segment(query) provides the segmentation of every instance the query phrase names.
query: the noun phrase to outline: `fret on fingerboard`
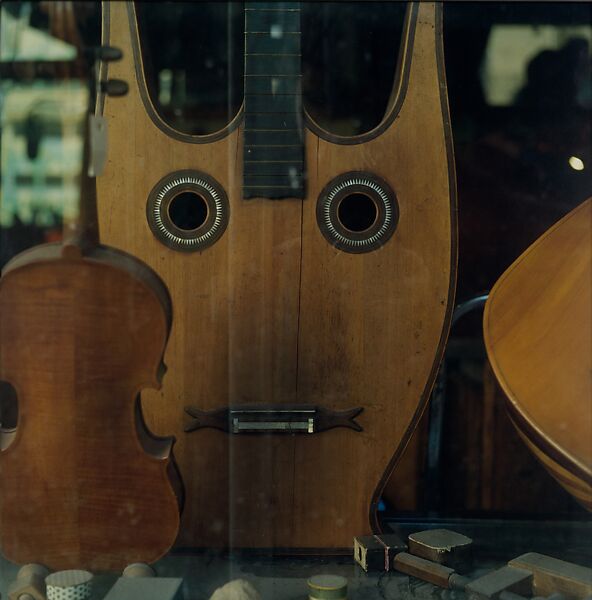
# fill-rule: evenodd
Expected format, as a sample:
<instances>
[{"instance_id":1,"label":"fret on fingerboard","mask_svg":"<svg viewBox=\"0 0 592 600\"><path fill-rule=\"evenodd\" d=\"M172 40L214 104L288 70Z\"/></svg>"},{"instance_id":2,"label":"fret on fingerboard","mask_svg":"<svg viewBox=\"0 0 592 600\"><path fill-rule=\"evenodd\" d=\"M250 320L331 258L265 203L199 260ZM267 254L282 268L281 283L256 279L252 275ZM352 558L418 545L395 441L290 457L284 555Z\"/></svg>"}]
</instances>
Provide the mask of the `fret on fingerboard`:
<instances>
[{"instance_id":1,"label":"fret on fingerboard","mask_svg":"<svg viewBox=\"0 0 592 600\"><path fill-rule=\"evenodd\" d=\"M243 198L304 198L304 149L301 83L301 55L300 2L246 2L245 7L245 69Z\"/></svg>"}]
</instances>

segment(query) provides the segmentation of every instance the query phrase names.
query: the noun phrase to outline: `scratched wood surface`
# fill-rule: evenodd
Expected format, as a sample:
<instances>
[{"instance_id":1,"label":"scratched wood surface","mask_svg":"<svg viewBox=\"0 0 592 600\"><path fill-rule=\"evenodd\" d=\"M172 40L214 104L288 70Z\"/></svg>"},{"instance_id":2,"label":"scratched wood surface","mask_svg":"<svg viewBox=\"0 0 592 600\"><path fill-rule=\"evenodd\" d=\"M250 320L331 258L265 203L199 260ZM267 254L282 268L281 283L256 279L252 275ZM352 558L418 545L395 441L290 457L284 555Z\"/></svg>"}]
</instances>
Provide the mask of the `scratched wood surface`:
<instances>
[{"instance_id":1,"label":"scratched wood surface","mask_svg":"<svg viewBox=\"0 0 592 600\"><path fill-rule=\"evenodd\" d=\"M484 317L484 336L490 363L507 397L507 405L512 421L530 449L555 478L583 505L592 510L592 380L590 376L592 355L592 200L587 200L561 220L524 252L496 283L489 296Z\"/></svg>"},{"instance_id":2,"label":"scratched wood surface","mask_svg":"<svg viewBox=\"0 0 592 600\"><path fill-rule=\"evenodd\" d=\"M379 527L375 517L376 500L425 405L447 332L455 269L455 214L448 118L441 50L441 23L434 4L420 2L413 45L409 36L404 52L413 52L401 110L389 127L354 144L341 144L306 130L307 196L304 200L242 200L242 125L216 141L175 139L147 115L133 63L132 39L125 3L110 3L110 44L123 48L124 60L111 66L109 75L130 81L130 93L124 98L106 102L105 115L111 127L107 169L99 181L99 219L104 241L138 256L158 272L169 288L173 303L174 322L165 357L168 371L161 391L142 394L148 427L160 435L176 434L175 454L187 490L179 546L347 548L354 536ZM227 190L231 221L219 242L199 253L178 253L155 240L145 218L147 195L158 180L174 170L194 168L215 178ZM327 182L343 172L367 170L385 179L397 194L401 219L393 236L381 249L365 254L346 254L328 243L319 230L315 215L317 197ZM205 410L244 403L309 403L335 409L363 406L361 433L342 429L312 435L234 436L211 429L184 434L184 405L195 405Z\"/></svg>"}]
</instances>

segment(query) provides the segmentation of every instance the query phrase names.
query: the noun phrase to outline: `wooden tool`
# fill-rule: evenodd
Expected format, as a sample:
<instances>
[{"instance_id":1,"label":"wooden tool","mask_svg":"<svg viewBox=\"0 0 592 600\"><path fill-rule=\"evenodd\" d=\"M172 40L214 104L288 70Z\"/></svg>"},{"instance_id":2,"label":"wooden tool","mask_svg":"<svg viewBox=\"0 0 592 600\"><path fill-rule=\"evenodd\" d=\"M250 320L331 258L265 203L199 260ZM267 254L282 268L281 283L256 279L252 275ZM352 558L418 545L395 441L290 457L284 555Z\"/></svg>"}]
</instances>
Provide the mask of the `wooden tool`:
<instances>
[{"instance_id":1,"label":"wooden tool","mask_svg":"<svg viewBox=\"0 0 592 600\"><path fill-rule=\"evenodd\" d=\"M411 576L416 577L440 587L448 589L464 590L465 586L470 580L457 574L455 570L440 563L434 562L405 552L401 552L394 557L394 569Z\"/></svg>"},{"instance_id":2,"label":"wooden tool","mask_svg":"<svg viewBox=\"0 0 592 600\"><path fill-rule=\"evenodd\" d=\"M146 83L139 27L133 3L104 3L105 36L124 51L124 61L109 67L110 74L133 82L128 96L119 102L105 101L105 116L113 125L107 168L98 182L101 227L105 241L140 257L161 275L170 289L177 317L165 357L169 370L161 393L145 393L146 420L155 433L177 433L176 455L186 484L187 498L179 545L294 548L349 548L355 532L380 529L376 512L378 498L426 404L446 338L452 305L456 249L454 183L442 49L440 5L425 2L409 5L398 74L384 119L373 131L353 137L339 137L320 128L301 106L299 2L246 4L245 106L223 130L210 135L189 135L173 129L160 115ZM175 211L183 206L196 207L192 223L175 222Z\"/></svg>"},{"instance_id":3,"label":"wooden tool","mask_svg":"<svg viewBox=\"0 0 592 600\"><path fill-rule=\"evenodd\" d=\"M531 596L533 576L530 571L507 566L500 568L472 581L465 577L458 574L455 570L440 563L427 560L417 556L406 553L400 553L395 557L394 566L396 570L443 588L466 592L468 598L472 600L526 600L526 596ZM559 594L555 594L551 600L566 600Z\"/></svg>"},{"instance_id":4,"label":"wooden tool","mask_svg":"<svg viewBox=\"0 0 592 600\"><path fill-rule=\"evenodd\" d=\"M540 238L503 274L490 293L484 316L484 332L486 349L494 372L507 397L507 408L513 423L528 447L560 484L588 509L592 509L592 383L590 375L592 360L592 261L592 200L587 200L560 221Z\"/></svg>"},{"instance_id":5,"label":"wooden tool","mask_svg":"<svg viewBox=\"0 0 592 600\"><path fill-rule=\"evenodd\" d=\"M8 600L46 600L46 586L45 579L50 573L49 569L40 564L26 564L18 572L16 580L9 585L8 592Z\"/></svg>"},{"instance_id":6,"label":"wooden tool","mask_svg":"<svg viewBox=\"0 0 592 600\"><path fill-rule=\"evenodd\" d=\"M366 572L379 571L390 571L394 556L398 553L406 550L407 546L403 540L396 534L379 534L368 536L359 536L354 538L354 559Z\"/></svg>"},{"instance_id":7,"label":"wooden tool","mask_svg":"<svg viewBox=\"0 0 592 600\"><path fill-rule=\"evenodd\" d=\"M524 596L535 595L539 598L558 600L583 600L592 596L592 569L536 553L528 553L509 561L508 565L471 581L467 578L458 574L455 570L442 564L406 553L398 553L394 560L394 569L444 588L465 591L470 599L477 600L523 600Z\"/></svg>"},{"instance_id":8,"label":"wooden tool","mask_svg":"<svg viewBox=\"0 0 592 600\"><path fill-rule=\"evenodd\" d=\"M472 539L456 532L444 529L434 529L411 534L408 536L409 550L410 553L434 562L440 563L458 570L462 570L467 567L470 562L470 554L472 543Z\"/></svg>"},{"instance_id":9,"label":"wooden tool","mask_svg":"<svg viewBox=\"0 0 592 600\"><path fill-rule=\"evenodd\" d=\"M7 434L0 453L1 488L0 531L3 556L17 563L40 561L54 569L84 568L94 570L122 569L131 560L151 562L162 556L174 542L179 526L179 495L176 491L170 439L157 439L145 428L138 393L145 386L159 387L163 372L162 357L170 325L170 300L163 282L145 264L120 251L98 244L94 183L87 170L98 167L90 148L102 147L102 120L92 119L88 122L92 138L86 137L81 183L80 217L66 226L64 243L39 246L16 256L6 267L0 280L0 379L10 382L18 393L18 425L15 433ZM53 2L48 6L62 18L57 27L71 44L77 41L72 3ZM75 75L89 74L83 60L75 63ZM118 53L109 48L98 51L103 59L112 58ZM106 83L102 87L120 92L123 86ZM80 103L81 123L87 105Z\"/></svg>"},{"instance_id":10,"label":"wooden tool","mask_svg":"<svg viewBox=\"0 0 592 600\"><path fill-rule=\"evenodd\" d=\"M522 555L512 560L508 564L513 567L529 571L533 576L533 590L536 595L545 596L557 592L562 593L567 599L580 600L592 596L592 569L571 563L555 558L537 553L531 552Z\"/></svg>"}]
</instances>

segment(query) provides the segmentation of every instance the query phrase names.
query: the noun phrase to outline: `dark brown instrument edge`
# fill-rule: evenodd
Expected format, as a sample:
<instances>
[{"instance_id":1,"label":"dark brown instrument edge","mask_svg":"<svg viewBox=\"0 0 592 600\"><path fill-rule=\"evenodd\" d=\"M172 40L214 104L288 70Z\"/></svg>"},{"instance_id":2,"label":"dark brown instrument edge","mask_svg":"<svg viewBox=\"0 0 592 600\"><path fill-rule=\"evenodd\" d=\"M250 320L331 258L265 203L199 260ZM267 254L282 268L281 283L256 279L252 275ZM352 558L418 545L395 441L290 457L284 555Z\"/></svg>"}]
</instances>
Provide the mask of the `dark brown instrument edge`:
<instances>
[{"instance_id":1,"label":"dark brown instrument edge","mask_svg":"<svg viewBox=\"0 0 592 600\"><path fill-rule=\"evenodd\" d=\"M427 406L444 353L449 334L454 306L457 276L458 250L457 192L452 132L447 93L447 88L444 57L442 3L436 3L436 26L434 32L436 39L436 57L440 84L439 89L447 154L450 197L451 238L450 259L450 279L446 310L442 331L432 368L414 416L397 450L393 456L376 488L371 501L369 517L373 532L378 533L384 533L378 518L378 505L382 493L392 473L406 448L415 429Z\"/></svg>"}]
</instances>

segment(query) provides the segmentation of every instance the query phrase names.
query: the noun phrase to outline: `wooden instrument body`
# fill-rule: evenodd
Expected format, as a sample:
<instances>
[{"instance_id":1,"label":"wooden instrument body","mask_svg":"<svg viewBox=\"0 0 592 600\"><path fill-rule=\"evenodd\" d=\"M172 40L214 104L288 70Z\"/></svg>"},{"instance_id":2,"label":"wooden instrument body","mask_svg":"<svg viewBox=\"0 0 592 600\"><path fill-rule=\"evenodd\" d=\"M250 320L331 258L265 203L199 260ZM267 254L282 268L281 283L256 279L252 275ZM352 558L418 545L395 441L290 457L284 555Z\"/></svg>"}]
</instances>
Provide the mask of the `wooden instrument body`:
<instances>
[{"instance_id":1,"label":"wooden instrument body","mask_svg":"<svg viewBox=\"0 0 592 600\"><path fill-rule=\"evenodd\" d=\"M178 543L185 546L347 548L355 535L379 528L375 513L379 494L426 404L443 349L452 308L456 258L454 181L441 43L441 18L434 4L422 3L410 13L401 72L387 117L377 129L356 139L337 139L308 122L306 133L306 199L242 199L243 126L240 113L225 131L209 136L187 136L174 131L158 117L147 92L141 65L141 56L132 7L110 2L108 20L109 42L122 48L126 59L110 68L110 75L134 82L126 99L106 103L105 115L112 128L107 168L99 183L99 221L106 242L138 256L158 272L170 289L176 317L166 355L167 379L161 392L142 394L148 424L155 432L177 432L176 456L188 494ZM198 253L175 252L155 240L145 217L148 194L161 178L179 169L196 169L215 179L227 191L231 219L223 236L212 246ZM331 179L350 171L369 171L386 181L396 193L400 215L394 236L378 250L362 254L345 253L327 242L317 227L316 198ZM282 405L311 404L336 409L365 408L358 420L364 432L340 428L314 435L230 435L209 428L185 435L183 408L191 404L205 410L251 403Z\"/></svg>"},{"instance_id":2,"label":"wooden instrument body","mask_svg":"<svg viewBox=\"0 0 592 600\"><path fill-rule=\"evenodd\" d=\"M490 293L484 317L484 336L489 359L495 374L507 397L508 412L520 435L534 454L557 480L585 507L592 510L592 380L590 376L592 355L592 200L588 200L571 212L548 231L523 253L500 278Z\"/></svg>"},{"instance_id":3,"label":"wooden instrument body","mask_svg":"<svg viewBox=\"0 0 592 600\"><path fill-rule=\"evenodd\" d=\"M0 529L3 555L18 564L40 561L54 569L120 570L132 561L152 562L162 556L174 542L179 528L179 504L172 484L171 440L153 438L144 428L137 396L145 386L160 387L159 370L169 329L170 308L166 290L152 272L132 257L100 246L83 258L73 246L62 256L62 245L45 245L23 253L7 265L0 281L0 379L10 382L16 390L19 406L18 427L12 433L2 432Z\"/></svg>"}]
</instances>

